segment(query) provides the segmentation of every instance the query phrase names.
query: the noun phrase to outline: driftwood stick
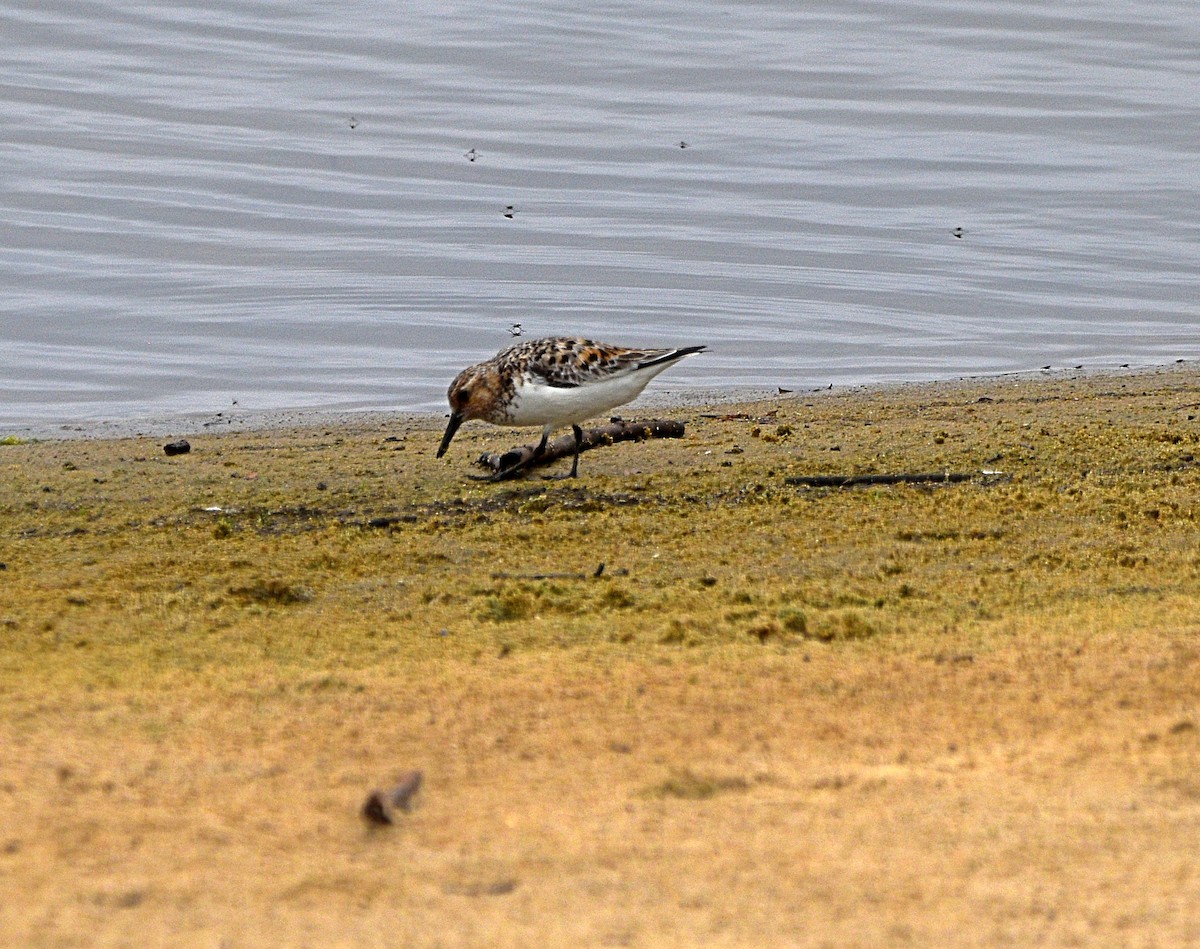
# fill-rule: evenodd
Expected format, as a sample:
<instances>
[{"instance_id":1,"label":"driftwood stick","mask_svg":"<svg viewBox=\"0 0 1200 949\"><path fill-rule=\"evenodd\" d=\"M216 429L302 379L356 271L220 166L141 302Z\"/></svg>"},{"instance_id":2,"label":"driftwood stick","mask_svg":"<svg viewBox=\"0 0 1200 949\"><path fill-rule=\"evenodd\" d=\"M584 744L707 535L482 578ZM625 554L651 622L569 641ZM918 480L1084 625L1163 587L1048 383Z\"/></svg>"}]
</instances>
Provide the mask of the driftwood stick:
<instances>
[{"instance_id":1,"label":"driftwood stick","mask_svg":"<svg viewBox=\"0 0 1200 949\"><path fill-rule=\"evenodd\" d=\"M371 824L390 825L395 823L398 811L408 812L411 808L412 800L423 783L423 773L419 771L410 771L401 775L397 784L389 790L373 790L362 807L363 818Z\"/></svg>"},{"instance_id":2,"label":"driftwood stick","mask_svg":"<svg viewBox=\"0 0 1200 949\"><path fill-rule=\"evenodd\" d=\"M920 484L927 483L959 483L972 480L977 477L995 477L1002 474L999 472L986 471L977 473L971 472L945 472L847 475L796 476L785 478L787 484L815 487L846 487L866 485Z\"/></svg>"},{"instance_id":3,"label":"driftwood stick","mask_svg":"<svg viewBox=\"0 0 1200 949\"><path fill-rule=\"evenodd\" d=\"M496 572L492 573L492 579L507 580L513 579L518 580L532 580L537 581L557 579L572 579L579 580L600 578L603 574L606 566L606 562L600 562L596 570L590 573L580 572L522 573ZM618 576L622 573L619 569Z\"/></svg>"},{"instance_id":4,"label":"driftwood stick","mask_svg":"<svg viewBox=\"0 0 1200 949\"><path fill-rule=\"evenodd\" d=\"M533 457L537 445L523 445L502 453L484 453L477 461L478 465L495 473L503 472L522 473L533 468L546 465L565 457L573 456L575 449L574 434L568 434L551 440L540 457ZM678 438L684 435L685 426L683 422L671 420L655 419L641 422L620 421L584 431L581 452L600 446L628 440L643 440L649 438Z\"/></svg>"}]
</instances>

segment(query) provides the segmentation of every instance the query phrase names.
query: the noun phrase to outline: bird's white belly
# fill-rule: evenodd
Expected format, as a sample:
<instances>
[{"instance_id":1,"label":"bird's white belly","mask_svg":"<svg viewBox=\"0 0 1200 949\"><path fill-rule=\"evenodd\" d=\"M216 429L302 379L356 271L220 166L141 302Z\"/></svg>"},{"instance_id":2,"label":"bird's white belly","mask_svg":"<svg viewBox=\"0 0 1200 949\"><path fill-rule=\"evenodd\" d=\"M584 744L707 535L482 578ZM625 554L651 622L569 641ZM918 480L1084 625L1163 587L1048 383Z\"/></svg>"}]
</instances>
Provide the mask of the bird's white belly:
<instances>
[{"instance_id":1,"label":"bird's white belly","mask_svg":"<svg viewBox=\"0 0 1200 949\"><path fill-rule=\"evenodd\" d=\"M577 423L604 413L637 397L655 373L635 372L567 388L552 387L535 382L528 382L515 388L513 402L508 412L507 424L517 426L550 425L557 426Z\"/></svg>"}]
</instances>

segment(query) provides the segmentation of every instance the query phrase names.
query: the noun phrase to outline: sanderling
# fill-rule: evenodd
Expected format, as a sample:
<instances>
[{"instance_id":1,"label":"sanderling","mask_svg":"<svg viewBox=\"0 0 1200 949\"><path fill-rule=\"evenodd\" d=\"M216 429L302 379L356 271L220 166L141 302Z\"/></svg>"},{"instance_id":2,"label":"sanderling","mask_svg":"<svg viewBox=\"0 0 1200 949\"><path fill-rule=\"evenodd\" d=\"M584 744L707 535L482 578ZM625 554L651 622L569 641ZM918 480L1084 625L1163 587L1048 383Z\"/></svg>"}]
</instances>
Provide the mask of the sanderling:
<instances>
[{"instance_id":1,"label":"sanderling","mask_svg":"<svg viewBox=\"0 0 1200 949\"><path fill-rule=\"evenodd\" d=\"M575 436L575 451L570 477L576 477L583 432L578 423L636 399L652 378L685 356L706 350L705 345L668 349L638 349L607 345L583 338L549 337L523 342L504 350L491 359L461 371L447 391L452 414L436 456L442 458L461 423L472 418L507 426L543 426L542 436L533 457L543 454L550 432L569 423Z\"/></svg>"}]
</instances>

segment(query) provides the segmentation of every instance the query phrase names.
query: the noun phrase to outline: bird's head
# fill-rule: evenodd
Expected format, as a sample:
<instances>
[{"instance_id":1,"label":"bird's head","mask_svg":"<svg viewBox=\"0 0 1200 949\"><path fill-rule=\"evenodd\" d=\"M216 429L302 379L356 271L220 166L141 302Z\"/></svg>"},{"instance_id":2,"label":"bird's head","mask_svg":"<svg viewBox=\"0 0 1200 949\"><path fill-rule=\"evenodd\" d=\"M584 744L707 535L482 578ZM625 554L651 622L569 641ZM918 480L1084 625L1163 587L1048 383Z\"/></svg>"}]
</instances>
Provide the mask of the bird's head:
<instances>
[{"instance_id":1,"label":"bird's head","mask_svg":"<svg viewBox=\"0 0 1200 949\"><path fill-rule=\"evenodd\" d=\"M470 419L498 420L500 387L496 374L476 366L466 369L457 376L448 389L447 396L451 411L448 425L436 455L439 459L446 451L456 431L463 422Z\"/></svg>"}]
</instances>

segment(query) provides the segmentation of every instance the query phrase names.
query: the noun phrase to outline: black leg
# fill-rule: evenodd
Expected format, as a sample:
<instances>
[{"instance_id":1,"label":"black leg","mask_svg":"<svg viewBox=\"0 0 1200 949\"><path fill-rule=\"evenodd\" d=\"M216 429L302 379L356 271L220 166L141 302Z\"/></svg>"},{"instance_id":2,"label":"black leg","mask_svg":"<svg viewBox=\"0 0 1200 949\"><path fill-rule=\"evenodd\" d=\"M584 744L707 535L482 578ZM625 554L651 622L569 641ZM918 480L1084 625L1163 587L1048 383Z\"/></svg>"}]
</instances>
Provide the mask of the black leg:
<instances>
[{"instance_id":1,"label":"black leg","mask_svg":"<svg viewBox=\"0 0 1200 949\"><path fill-rule=\"evenodd\" d=\"M500 470L484 480L493 481L502 481L512 479L527 469L533 461L539 458L545 453L551 428L545 427L539 443L535 447L531 455L523 461L519 461Z\"/></svg>"},{"instance_id":2,"label":"black leg","mask_svg":"<svg viewBox=\"0 0 1200 949\"><path fill-rule=\"evenodd\" d=\"M582 429L577 424L573 424L572 428L575 438L575 449L572 468L569 476L576 479L577 475L578 462L582 444L583 436Z\"/></svg>"}]
</instances>

